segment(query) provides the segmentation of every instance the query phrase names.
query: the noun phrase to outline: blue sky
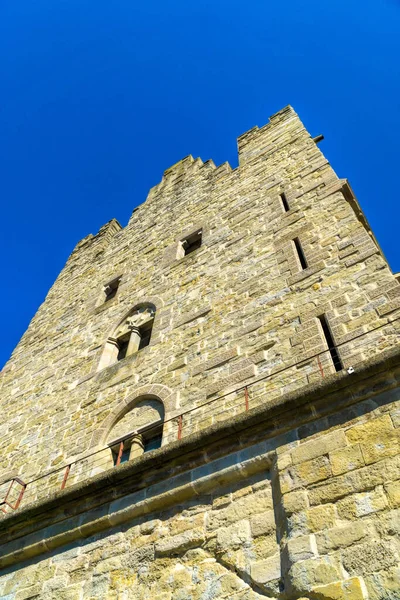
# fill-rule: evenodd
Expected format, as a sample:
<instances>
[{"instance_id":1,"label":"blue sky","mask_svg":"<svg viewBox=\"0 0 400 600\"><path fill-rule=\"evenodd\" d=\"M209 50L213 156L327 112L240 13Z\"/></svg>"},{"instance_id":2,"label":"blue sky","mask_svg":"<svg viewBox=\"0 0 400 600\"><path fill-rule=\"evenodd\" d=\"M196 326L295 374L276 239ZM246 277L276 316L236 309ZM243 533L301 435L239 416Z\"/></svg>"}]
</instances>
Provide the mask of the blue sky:
<instances>
[{"instance_id":1,"label":"blue sky","mask_svg":"<svg viewBox=\"0 0 400 600\"><path fill-rule=\"evenodd\" d=\"M1 248L3 283L0 312L2 337L0 365L6 361L77 242L115 216L125 226L133 208L144 201L149 188L159 182L164 170L187 154L237 166L236 137L253 126L265 124L271 114L291 103L311 133L326 135L320 146L340 177L348 178L394 272L400 271L398 178L399 166L400 112L399 107L400 1L392 0L279 2L222 0L185 1L77 0L0 0L0 196L2 204Z\"/></svg>"}]
</instances>

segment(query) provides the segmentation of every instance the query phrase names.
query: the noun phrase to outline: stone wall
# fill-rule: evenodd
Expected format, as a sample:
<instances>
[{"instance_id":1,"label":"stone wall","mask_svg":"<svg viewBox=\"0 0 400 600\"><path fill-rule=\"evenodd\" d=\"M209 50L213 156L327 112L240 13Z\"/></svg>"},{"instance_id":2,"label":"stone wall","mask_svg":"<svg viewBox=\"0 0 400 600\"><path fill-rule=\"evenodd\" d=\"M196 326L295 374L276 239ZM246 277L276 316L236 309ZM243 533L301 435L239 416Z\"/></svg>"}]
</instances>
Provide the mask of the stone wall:
<instances>
[{"instance_id":1,"label":"stone wall","mask_svg":"<svg viewBox=\"0 0 400 600\"><path fill-rule=\"evenodd\" d=\"M253 129L239 138L239 168L187 157L169 169L123 229L114 219L78 244L3 371L0 425L0 492L3 497L13 476L28 484L20 507L14 514L8 505L0 519L2 596L8 600L28 598L157 598L161 600L249 599L262 597L396 600L396 531L398 420L394 407L398 378L397 361L389 351L398 345L400 325L400 284L391 272L346 181L338 178L290 106L273 116L265 127ZM162 403L164 424L161 448L115 468L109 443L128 429L146 427L145 405L153 422L156 403ZM118 336L126 336L153 322L150 344L117 361ZM342 369L337 374L319 316L325 315ZM186 256L181 242L202 231L202 246ZM116 295L107 301L106 285L120 282ZM300 242L307 263L303 269L293 240Z\"/></svg>"},{"instance_id":2,"label":"stone wall","mask_svg":"<svg viewBox=\"0 0 400 600\"><path fill-rule=\"evenodd\" d=\"M400 355L399 351L367 365L355 375L331 376L326 382L290 396L273 407L262 406L211 428L207 433L191 436L112 471L114 477L104 475L8 515L0 523L0 599L5 600L77 600L84 599L187 600L254 600L268 597L283 600L397 600L400 589L400 504L399 403Z\"/></svg>"},{"instance_id":3,"label":"stone wall","mask_svg":"<svg viewBox=\"0 0 400 600\"><path fill-rule=\"evenodd\" d=\"M354 366L397 342L400 287L379 251L345 180L339 180L291 107L275 115L265 127L253 129L239 138L240 167L233 170L226 164L219 166L188 157L166 171L160 184L150 191L147 201L134 211L129 224L122 230L115 220L104 226L96 236L89 236L78 244L3 371L0 451L4 458L0 477L15 473L26 481L104 443L107 434L97 435L113 411L136 394L136 390L160 384L176 395L166 419L261 377L272 376L251 387L252 405L274 398L322 377L314 354L327 348L315 317L325 312L344 366ZM128 312L140 302L152 302L156 308L153 336L148 347L107 368L98 370L106 341ZM183 436L233 411L240 412L245 404L233 395L210 410L200 411L183 423ZM177 259L179 240L201 227L204 239L201 248L187 256ZM121 275L121 281L116 298L104 303L104 285ZM291 239L300 239L309 267L300 271ZM324 375L333 371L329 353L320 356ZM291 209L285 213L280 196L284 191ZM177 428L172 426L166 443L175 438Z\"/></svg>"}]
</instances>

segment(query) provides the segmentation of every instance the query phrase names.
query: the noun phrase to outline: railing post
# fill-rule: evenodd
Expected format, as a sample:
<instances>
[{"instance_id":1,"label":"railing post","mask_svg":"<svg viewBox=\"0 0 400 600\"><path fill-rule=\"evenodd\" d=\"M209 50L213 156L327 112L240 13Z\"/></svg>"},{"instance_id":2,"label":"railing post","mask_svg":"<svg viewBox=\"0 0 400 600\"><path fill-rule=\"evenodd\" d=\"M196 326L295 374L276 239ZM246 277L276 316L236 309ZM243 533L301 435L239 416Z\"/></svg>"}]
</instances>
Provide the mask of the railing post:
<instances>
[{"instance_id":1,"label":"railing post","mask_svg":"<svg viewBox=\"0 0 400 600\"><path fill-rule=\"evenodd\" d=\"M116 463L115 466L118 466L120 464L123 451L124 447L124 441L121 441Z\"/></svg>"},{"instance_id":2,"label":"railing post","mask_svg":"<svg viewBox=\"0 0 400 600\"><path fill-rule=\"evenodd\" d=\"M65 470L63 480L61 485L61 489L62 491L65 487L70 470L71 465L67 465L66 469Z\"/></svg>"},{"instance_id":3,"label":"railing post","mask_svg":"<svg viewBox=\"0 0 400 600\"><path fill-rule=\"evenodd\" d=\"M182 413L178 418L178 439L179 441L182 437L182 422L183 418L182 417Z\"/></svg>"},{"instance_id":4,"label":"railing post","mask_svg":"<svg viewBox=\"0 0 400 600\"><path fill-rule=\"evenodd\" d=\"M16 510L19 506L22 500L25 490L27 486L22 480L17 477L15 477L15 478L11 480L7 493L4 499L4 504L10 507L11 509ZM21 485L21 490L18 496L16 503L13 505L9 502L8 503L8 498L10 494L14 482L16 482ZM6 511L2 507L2 511L6 513Z\"/></svg>"},{"instance_id":5,"label":"railing post","mask_svg":"<svg viewBox=\"0 0 400 600\"><path fill-rule=\"evenodd\" d=\"M249 409L249 398L248 389L247 385L244 389L245 395L245 410L248 411Z\"/></svg>"},{"instance_id":6,"label":"railing post","mask_svg":"<svg viewBox=\"0 0 400 600\"><path fill-rule=\"evenodd\" d=\"M14 507L14 510L16 510L19 506L21 502L27 486L27 484L23 484L23 486L22 487L16 503Z\"/></svg>"},{"instance_id":7,"label":"railing post","mask_svg":"<svg viewBox=\"0 0 400 600\"><path fill-rule=\"evenodd\" d=\"M317 356L317 361L320 371L322 378L324 378L324 371L320 360L319 353Z\"/></svg>"}]
</instances>

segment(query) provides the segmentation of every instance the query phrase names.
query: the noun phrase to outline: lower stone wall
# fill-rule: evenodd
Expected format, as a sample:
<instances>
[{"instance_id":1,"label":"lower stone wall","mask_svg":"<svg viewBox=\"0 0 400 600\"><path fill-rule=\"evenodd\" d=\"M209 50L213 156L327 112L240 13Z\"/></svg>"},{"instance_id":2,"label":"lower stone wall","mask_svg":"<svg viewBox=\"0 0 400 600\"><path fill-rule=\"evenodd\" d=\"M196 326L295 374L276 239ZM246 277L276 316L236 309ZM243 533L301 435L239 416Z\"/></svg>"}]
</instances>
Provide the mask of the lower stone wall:
<instances>
[{"instance_id":1,"label":"lower stone wall","mask_svg":"<svg viewBox=\"0 0 400 600\"><path fill-rule=\"evenodd\" d=\"M193 454L182 472L176 473L177 458L154 454L154 468L160 481L133 493L129 489L110 498L91 492L99 508L89 508L88 498L82 498L80 509L64 502L62 493L56 497L59 515L44 516L45 505L36 507L36 519L8 515L0 523L0 540L3 544L0 560L0 600L95 600L252 600L266 598L285 600L400 600L400 452L399 365L386 369L354 386L350 375L347 387L314 399L312 404L304 403L314 416L305 422L299 407L280 415L279 423L298 421L299 425L277 435L271 435L271 420L254 425L246 442L237 422L230 435L211 445L198 448L196 465ZM134 464L121 466L127 474ZM348 397L348 407L341 404L344 397Z\"/></svg>"},{"instance_id":2,"label":"lower stone wall","mask_svg":"<svg viewBox=\"0 0 400 600\"><path fill-rule=\"evenodd\" d=\"M400 598L400 426L399 389L385 392L329 417L318 420L297 430L292 443L278 449L279 484L283 511L282 527L287 589L296 598L296 593L312 592L309 598L368 598L372 600L395 600Z\"/></svg>"},{"instance_id":3,"label":"lower stone wall","mask_svg":"<svg viewBox=\"0 0 400 600\"><path fill-rule=\"evenodd\" d=\"M31 598L69 600L108 598L114 599L154 600L224 598L251 600L262 597L275 597L279 590L280 567L279 548L277 544L271 487L266 473L245 480L242 484L227 486L212 494L199 497L195 500L87 539L69 549L60 551L21 569L12 570L0 579L1 598L20 600ZM254 591L259 573L265 574L265 560L269 556L270 579L261 596Z\"/></svg>"}]
</instances>

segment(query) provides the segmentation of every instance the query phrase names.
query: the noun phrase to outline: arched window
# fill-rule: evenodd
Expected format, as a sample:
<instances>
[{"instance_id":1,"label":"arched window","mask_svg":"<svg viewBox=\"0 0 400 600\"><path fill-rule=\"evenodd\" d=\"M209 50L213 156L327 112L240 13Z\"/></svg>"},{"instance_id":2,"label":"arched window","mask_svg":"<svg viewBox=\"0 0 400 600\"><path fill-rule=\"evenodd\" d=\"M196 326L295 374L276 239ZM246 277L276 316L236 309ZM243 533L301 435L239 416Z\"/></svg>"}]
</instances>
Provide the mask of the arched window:
<instances>
[{"instance_id":1,"label":"arched window","mask_svg":"<svg viewBox=\"0 0 400 600\"><path fill-rule=\"evenodd\" d=\"M146 452L160 447L162 443L162 439L164 416L164 407L162 402L158 398L149 396L139 400L133 409L126 413L113 427L108 436L108 445L112 451L113 461L115 466L132 459L136 458Z\"/></svg>"},{"instance_id":2,"label":"arched window","mask_svg":"<svg viewBox=\"0 0 400 600\"><path fill-rule=\"evenodd\" d=\"M99 365L99 370L121 360L128 356L137 352L149 345L153 326L156 309L154 305L149 303L144 303L135 306L117 327L107 341Z\"/></svg>"}]
</instances>

